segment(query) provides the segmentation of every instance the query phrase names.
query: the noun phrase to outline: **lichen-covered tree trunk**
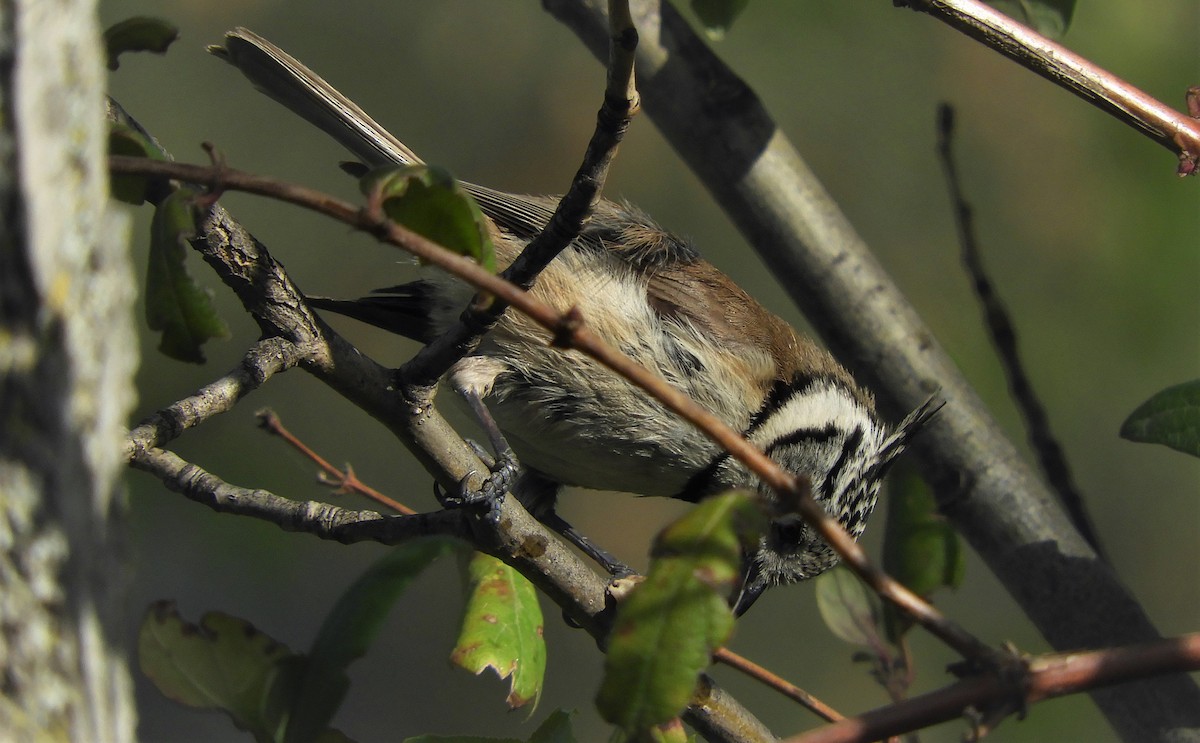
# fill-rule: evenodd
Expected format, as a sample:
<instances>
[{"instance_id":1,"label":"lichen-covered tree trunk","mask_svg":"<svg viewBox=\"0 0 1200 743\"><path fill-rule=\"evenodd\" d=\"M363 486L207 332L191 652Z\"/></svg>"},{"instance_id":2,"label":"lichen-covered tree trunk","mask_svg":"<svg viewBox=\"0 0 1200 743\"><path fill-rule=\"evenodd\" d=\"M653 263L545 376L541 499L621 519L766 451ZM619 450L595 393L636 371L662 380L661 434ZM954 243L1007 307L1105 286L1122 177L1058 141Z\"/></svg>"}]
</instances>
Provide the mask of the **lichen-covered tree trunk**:
<instances>
[{"instance_id":1,"label":"lichen-covered tree trunk","mask_svg":"<svg viewBox=\"0 0 1200 743\"><path fill-rule=\"evenodd\" d=\"M108 207L102 121L103 69L94 0L0 0L0 671L0 729L7 740L129 741L135 736L132 690L118 629L122 583L115 521L119 509L120 443L132 402L136 349L132 321L134 287L127 249L127 224Z\"/></svg>"}]
</instances>

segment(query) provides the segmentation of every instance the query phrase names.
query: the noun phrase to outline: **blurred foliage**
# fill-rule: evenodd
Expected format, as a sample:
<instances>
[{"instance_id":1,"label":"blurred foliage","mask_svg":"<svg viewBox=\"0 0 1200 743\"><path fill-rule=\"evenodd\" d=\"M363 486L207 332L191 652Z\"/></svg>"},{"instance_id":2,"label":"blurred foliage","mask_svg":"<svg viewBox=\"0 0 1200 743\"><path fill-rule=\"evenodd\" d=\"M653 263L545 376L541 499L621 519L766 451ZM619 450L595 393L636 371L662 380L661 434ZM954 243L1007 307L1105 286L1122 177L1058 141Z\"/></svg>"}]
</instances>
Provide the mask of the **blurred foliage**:
<instances>
[{"instance_id":1,"label":"blurred foliage","mask_svg":"<svg viewBox=\"0 0 1200 743\"><path fill-rule=\"evenodd\" d=\"M171 24L156 18L140 16L123 20L108 27L104 32L103 38L110 70L117 70L119 66L119 57L124 53L144 51L163 54L178 37L179 29Z\"/></svg>"},{"instance_id":2,"label":"blurred foliage","mask_svg":"<svg viewBox=\"0 0 1200 743\"><path fill-rule=\"evenodd\" d=\"M187 188L181 188L174 191L155 207L150 230L149 259L144 292L145 314L148 329L161 332L159 350L171 359L199 364L205 361L204 346L209 340L229 338L230 330L213 305L213 291L200 285L188 269L187 258L191 252L189 241L196 237L198 214L196 204L199 194Z\"/></svg>"},{"instance_id":3,"label":"blurred foliage","mask_svg":"<svg viewBox=\"0 0 1200 743\"><path fill-rule=\"evenodd\" d=\"M985 0L991 5L1024 24L1053 39L1058 39L1066 34L1075 8L1075 0Z\"/></svg>"},{"instance_id":4,"label":"blurred foliage","mask_svg":"<svg viewBox=\"0 0 1200 743\"><path fill-rule=\"evenodd\" d=\"M1162 444L1195 457L1200 457L1200 380L1195 380L1167 388L1156 394L1132 412L1120 429L1122 437L1133 441Z\"/></svg>"}]
</instances>

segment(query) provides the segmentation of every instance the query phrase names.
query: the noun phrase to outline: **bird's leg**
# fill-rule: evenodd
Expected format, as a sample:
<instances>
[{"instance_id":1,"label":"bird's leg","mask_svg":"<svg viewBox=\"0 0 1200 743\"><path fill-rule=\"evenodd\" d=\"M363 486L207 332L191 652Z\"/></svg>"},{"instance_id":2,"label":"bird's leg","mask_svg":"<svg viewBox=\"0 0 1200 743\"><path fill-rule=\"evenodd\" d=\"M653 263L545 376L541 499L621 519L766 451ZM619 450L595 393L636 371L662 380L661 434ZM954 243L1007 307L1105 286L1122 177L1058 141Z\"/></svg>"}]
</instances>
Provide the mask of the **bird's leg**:
<instances>
[{"instance_id":1,"label":"bird's leg","mask_svg":"<svg viewBox=\"0 0 1200 743\"><path fill-rule=\"evenodd\" d=\"M514 453L478 392L472 388L462 387L455 390L463 397L478 421L494 453L494 459L471 442L477 454L489 467L490 474L478 489L469 490L466 485L467 477L460 482L457 492L442 497L447 505L458 506L478 504L486 504L494 511L494 506L510 489L519 471L519 465Z\"/></svg>"},{"instance_id":2,"label":"bird's leg","mask_svg":"<svg viewBox=\"0 0 1200 743\"><path fill-rule=\"evenodd\" d=\"M469 491L462 482L458 492L444 499L448 506L487 503L494 513L494 506L510 489L535 518L574 545L616 578L634 574L633 570L606 551L594 544L554 511L554 506L560 484L535 471L520 468L515 455L483 399L490 390L496 375L503 371L503 366L486 357L469 356L453 366L449 378L454 389L465 401L479 423L495 454L495 461L489 465L491 474L477 490ZM486 462L488 457L480 456Z\"/></svg>"},{"instance_id":3,"label":"bird's leg","mask_svg":"<svg viewBox=\"0 0 1200 743\"><path fill-rule=\"evenodd\" d=\"M555 509L558 491L561 485L536 471L524 468L514 484L513 492L529 512L543 524L561 536L602 567L615 578L620 578L635 574L634 570L607 551L595 544L557 513Z\"/></svg>"}]
</instances>

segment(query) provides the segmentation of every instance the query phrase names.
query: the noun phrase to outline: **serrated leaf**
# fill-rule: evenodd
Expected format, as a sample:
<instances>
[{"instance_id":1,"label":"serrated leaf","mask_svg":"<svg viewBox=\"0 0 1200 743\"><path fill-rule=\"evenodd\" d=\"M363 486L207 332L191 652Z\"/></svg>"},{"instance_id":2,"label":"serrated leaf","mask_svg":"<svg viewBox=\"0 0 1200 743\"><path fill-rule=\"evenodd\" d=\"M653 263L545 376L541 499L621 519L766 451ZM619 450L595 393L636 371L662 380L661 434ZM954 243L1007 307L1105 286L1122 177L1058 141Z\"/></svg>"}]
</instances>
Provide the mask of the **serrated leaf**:
<instances>
[{"instance_id":1,"label":"serrated leaf","mask_svg":"<svg viewBox=\"0 0 1200 743\"><path fill-rule=\"evenodd\" d=\"M692 0L692 8L703 26L706 34L711 40L720 40L729 30L736 19L748 6L749 0Z\"/></svg>"},{"instance_id":2,"label":"serrated leaf","mask_svg":"<svg viewBox=\"0 0 1200 743\"><path fill-rule=\"evenodd\" d=\"M114 123L110 127L108 141L108 154L150 158L157 160L164 160L166 156L144 134L126 125ZM129 174L115 174L110 177L110 191L115 199L137 206L145 202L148 181L148 177Z\"/></svg>"},{"instance_id":3,"label":"serrated leaf","mask_svg":"<svg viewBox=\"0 0 1200 743\"><path fill-rule=\"evenodd\" d=\"M1064 36L1071 22L1076 0L985 0L987 4L1049 38L1056 39Z\"/></svg>"},{"instance_id":4,"label":"serrated leaf","mask_svg":"<svg viewBox=\"0 0 1200 743\"><path fill-rule=\"evenodd\" d=\"M412 580L437 558L459 547L459 543L443 538L428 538L412 541L392 550L370 567L344 592L326 617L308 654L305 672L300 680L291 706L289 722L284 740L288 743L303 743L327 727L344 696L348 685L346 667L366 652L395 601Z\"/></svg>"},{"instance_id":5,"label":"serrated leaf","mask_svg":"<svg viewBox=\"0 0 1200 743\"><path fill-rule=\"evenodd\" d=\"M282 720L272 713L268 702L287 660L295 657L286 647L243 620L216 612L206 613L198 625L185 622L172 602L156 602L147 612L139 631L138 656L141 669L164 695L182 704L198 709L219 710L227 713L239 728L249 731L260 741L274 741Z\"/></svg>"},{"instance_id":6,"label":"serrated leaf","mask_svg":"<svg viewBox=\"0 0 1200 743\"><path fill-rule=\"evenodd\" d=\"M512 709L540 698L546 663L546 649L543 636L543 619L536 591L530 582L512 568L496 558L480 553L472 553L466 568L466 583L468 595L459 636L451 656L452 663L477 676L490 668L501 680L510 678L510 692L505 700Z\"/></svg>"},{"instance_id":7,"label":"serrated leaf","mask_svg":"<svg viewBox=\"0 0 1200 743\"><path fill-rule=\"evenodd\" d=\"M1200 379L1164 389L1136 408L1121 426L1120 436L1131 441L1162 444L1176 450L1200 458Z\"/></svg>"},{"instance_id":8,"label":"serrated leaf","mask_svg":"<svg viewBox=\"0 0 1200 743\"><path fill-rule=\"evenodd\" d=\"M496 272L494 249L490 235L489 222L476 203L443 168L421 165L376 168L360 180L360 187L365 195L380 202L382 209L389 219L458 254L471 258L492 273Z\"/></svg>"},{"instance_id":9,"label":"serrated leaf","mask_svg":"<svg viewBox=\"0 0 1200 743\"><path fill-rule=\"evenodd\" d=\"M575 743L576 739L571 726L571 713L561 710L557 710L548 716L528 740L528 743ZM460 736L422 735L404 739L403 743L527 743L516 738L493 738L478 736Z\"/></svg>"},{"instance_id":10,"label":"serrated leaf","mask_svg":"<svg viewBox=\"0 0 1200 743\"><path fill-rule=\"evenodd\" d=\"M848 643L869 647L879 647L882 638L881 615L878 600L868 591L851 571L844 567L836 567L816 577L816 598L819 611L825 623L834 635Z\"/></svg>"},{"instance_id":11,"label":"serrated leaf","mask_svg":"<svg viewBox=\"0 0 1200 743\"><path fill-rule=\"evenodd\" d=\"M751 498L743 493L728 493L707 499L665 530L656 540L651 566L644 581L619 605L606 657L604 676L596 704L603 718L630 733L647 731L669 722L685 708L695 688L698 674L709 664L711 653L726 641L735 621L725 596L739 574L746 523L763 518Z\"/></svg>"},{"instance_id":12,"label":"serrated leaf","mask_svg":"<svg viewBox=\"0 0 1200 743\"><path fill-rule=\"evenodd\" d=\"M171 358L200 364L205 360L202 345L211 339L229 337L229 328L215 312L210 292L198 285L186 268L187 243L196 233L194 207L195 193L186 189L179 189L163 200L156 209L152 220L145 302L147 322L151 330L162 331L159 350Z\"/></svg>"},{"instance_id":13,"label":"serrated leaf","mask_svg":"<svg viewBox=\"0 0 1200 743\"><path fill-rule=\"evenodd\" d=\"M107 62L109 70L116 70L119 66L119 56L124 53L146 51L163 55L179 35L179 29L166 21L150 17L136 16L117 23L106 29L103 36L107 55Z\"/></svg>"}]
</instances>

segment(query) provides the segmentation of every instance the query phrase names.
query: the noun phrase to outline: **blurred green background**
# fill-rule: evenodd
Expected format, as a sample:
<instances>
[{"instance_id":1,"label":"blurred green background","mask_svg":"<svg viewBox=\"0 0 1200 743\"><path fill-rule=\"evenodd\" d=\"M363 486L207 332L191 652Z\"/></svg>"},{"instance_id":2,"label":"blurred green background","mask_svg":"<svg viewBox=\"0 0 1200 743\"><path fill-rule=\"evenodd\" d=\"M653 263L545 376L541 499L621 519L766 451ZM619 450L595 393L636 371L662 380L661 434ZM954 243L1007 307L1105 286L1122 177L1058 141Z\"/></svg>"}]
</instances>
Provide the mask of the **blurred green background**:
<instances>
[{"instance_id":1,"label":"blurred green background","mask_svg":"<svg viewBox=\"0 0 1200 743\"><path fill-rule=\"evenodd\" d=\"M950 210L934 152L934 106L943 99L958 107L961 165L991 275L1017 322L1021 350L1118 570L1165 634L1198 629L1200 616L1200 463L1163 448L1124 442L1115 435L1124 416L1152 393L1200 373L1200 181L1175 179L1173 157L1135 132L933 20L880 0L827 0L798 3L753 3L717 50L756 90L1013 437L1024 440L959 263ZM604 71L573 37L532 2L322 2L318 0L108 0L100 4L104 25L135 14L157 14L181 26L183 36L166 57L127 57L111 79L111 92L181 160L205 161L199 142L213 141L233 165L353 197L357 188L334 167L345 154L203 51L233 25L247 25L318 70L428 159L471 181L515 191L560 193L578 164L599 104ZM192 505L140 473L130 473L129 637L150 600L174 597L190 619L212 608L244 617L297 650L306 648L331 602L384 547L332 544ZM608 736L592 707L601 658L585 634L567 628L547 604L550 667L539 711L506 713L502 686L449 668L460 596L453 564L427 574L401 599L371 654L352 667L353 687L335 724L358 741L396 740L424 732L525 736L554 707L576 709L581 741ZM303 499L330 497L314 481L314 467L254 427L253 410L270 405L297 434L333 462L351 462L362 479L420 509L433 507L429 479L379 425L298 370L276 379L229 414L176 441L175 451L231 482ZM684 235L764 303L801 327L803 319L646 118L635 122L614 168L607 194L627 198ZM1104 0L1082 3L1064 43L1174 107L1200 78L1200 5L1193 0L1163 0L1154 6ZM809 585L771 592L739 625L733 646L848 713L884 704L887 698L820 623ZM312 294L352 295L414 275L403 256L316 217L238 194L221 199ZM192 270L214 289L235 338L211 346L203 368L165 360L144 337L138 418L232 369L258 334L234 298L197 259ZM585 532L639 566L652 535L680 507L660 500L578 491L563 498L563 513ZM1032 653L1047 647L983 564L972 555L963 589L938 599L948 613L990 643L1011 640ZM993 736L995 741L1108 740L1114 737L1087 697L1037 705L1025 721L1007 720ZM140 734L144 741L236 741L240 736L224 718L177 708L139 678ZM781 735L814 726L812 715L718 667L714 674ZM346 321L336 325L381 363L398 364L413 346ZM917 692L943 685L951 654L919 636ZM964 726L951 722L924 736L925 741L956 741ZM134 255L144 262L148 210L139 211ZM865 540L876 554L879 519Z\"/></svg>"}]
</instances>

